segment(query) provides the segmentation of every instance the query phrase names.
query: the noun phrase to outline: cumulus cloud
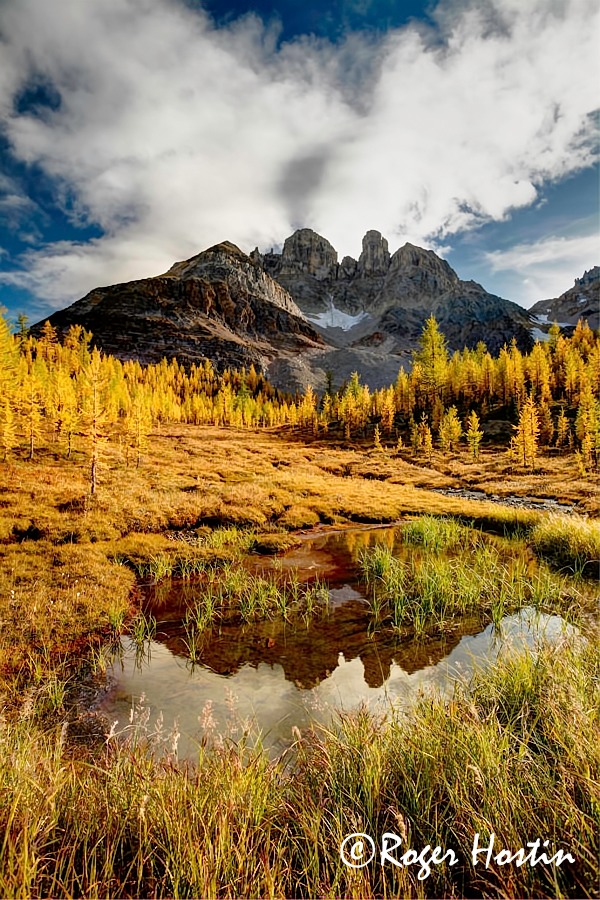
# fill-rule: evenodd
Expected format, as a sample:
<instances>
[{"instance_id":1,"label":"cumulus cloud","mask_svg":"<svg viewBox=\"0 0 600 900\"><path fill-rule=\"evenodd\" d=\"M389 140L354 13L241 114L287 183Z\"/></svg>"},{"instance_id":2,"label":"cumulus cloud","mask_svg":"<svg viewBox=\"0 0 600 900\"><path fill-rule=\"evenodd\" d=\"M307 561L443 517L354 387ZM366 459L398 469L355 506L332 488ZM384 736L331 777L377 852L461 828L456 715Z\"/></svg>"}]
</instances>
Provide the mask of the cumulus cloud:
<instances>
[{"instance_id":1,"label":"cumulus cloud","mask_svg":"<svg viewBox=\"0 0 600 900\"><path fill-rule=\"evenodd\" d=\"M580 276L587 269L599 262L598 239L596 233L582 237L561 238L551 237L536 242L518 244L508 250L487 252L485 256L492 272L507 271L518 272L521 282L522 302L527 306L541 299L551 299L557 295L556 284L562 285L560 294L573 285L574 273Z\"/></svg>"},{"instance_id":2,"label":"cumulus cloud","mask_svg":"<svg viewBox=\"0 0 600 900\"><path fill-rule=\"evenodd\" d=\"M56 199L76 222L99 225L104 235L85 244L60 242L27 253L22 272L6 276L60 307L97 285L163 272L173 262L220 240L230 239L246 250L277 244L296 227L306 225L323 233L342 254L358 255L365 230L378 227L395 246L407 240L433 247L482 222L505 219L513 209L533 203L541 185L592 164L595 148L591 114L597 104L595 81L599 10L595 0L498 0L440 3L435 28L409 25L378 38L354 33L340 44L306 38L278 46L275 32L251 15L218 30L207 15L176 0L55 0L4 0L0 17L3 64L0 80L0 117L15 158L40 167L56 186ZM61 101L43 110L17 112L16 100L33 84L44 84Z\"/></svg>"}]
</instances>

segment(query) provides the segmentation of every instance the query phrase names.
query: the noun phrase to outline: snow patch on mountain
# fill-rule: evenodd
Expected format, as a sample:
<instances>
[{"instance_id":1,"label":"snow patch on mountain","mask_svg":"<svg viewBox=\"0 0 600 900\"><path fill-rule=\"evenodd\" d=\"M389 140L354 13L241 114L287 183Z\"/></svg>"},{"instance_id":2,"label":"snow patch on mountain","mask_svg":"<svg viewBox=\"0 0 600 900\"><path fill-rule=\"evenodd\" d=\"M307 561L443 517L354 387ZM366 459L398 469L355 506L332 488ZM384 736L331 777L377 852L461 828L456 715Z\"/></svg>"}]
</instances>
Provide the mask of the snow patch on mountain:
<instances>
[{"instance_id":1,"label":"snow patch on mountain","mask_svg":"<svg viewBox=\"0 0 600 900\"><path fill-rule=\"evenodd\" d=\"M533 340L536 341L545 342L550 340L550 334L537 327L530 328L530 330ZM535 319L541 324L548 324L547 316L536 316ZM569 323L557 323L560 328L571 327L573 326Z\"/></svg>"},{"instance_id":2,"label":"snow patch on mountain","mask_svg":"<svg viewBox=\"0 0 600 900\"><path fill-rule=\"evenodd\" d=\"M546 342L549 341L550 337L549 333L547 333L536 327L531 329L531 334L534 341Z\"/></svg>"},{"instance_id":3,"label":"snow patch on mountain","mask_svg":"<svg viewBox=\"0 0 600 900\"><path fill-rule=\"evenodd\" d=\"M554 324L549 321L549 314L538 314L532 317L533 321L541 325L547 325ZM558 324L559 328L572 327L572 323L566 322L559 322L555 324ZM535 327L530 331L534 332L538 332L541 330ZM546 337L538 339L543 340L549 339ZM534 334L534 339L537 339Z\"/></svg>"},{"instance_id":4,"label":"snow patch on mountain","mask_svg":"<svg viewBox=\"0 0 600 900\"><path fill-rule=\"evenodd\" d=\"M329 307L325 312L314 315L306 315L306 318L313 324L325 329L332 328L338 328L345 332L347 332L366 319L370 318L369 314L363 311L354 316L338 309L331 300Z\"/></svg>"}]
</instances>

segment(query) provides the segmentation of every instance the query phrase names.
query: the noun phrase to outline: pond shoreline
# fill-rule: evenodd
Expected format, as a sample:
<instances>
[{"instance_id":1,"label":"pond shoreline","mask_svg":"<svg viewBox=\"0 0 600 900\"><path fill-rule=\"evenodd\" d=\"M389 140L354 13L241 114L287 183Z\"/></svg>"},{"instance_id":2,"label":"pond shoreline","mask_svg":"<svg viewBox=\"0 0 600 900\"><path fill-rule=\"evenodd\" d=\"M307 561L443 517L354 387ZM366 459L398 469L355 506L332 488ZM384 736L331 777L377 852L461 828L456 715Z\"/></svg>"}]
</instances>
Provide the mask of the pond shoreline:
<instances>
[{"instance_id":1,"label":"pond shoreline","mask_svg":"<svg viewBox=\"0 0 600 900\"><path fill-rule=\"evenodd\" d=\"M109 715L123 724L136 697L145 694L153 710L181 720L181 732L193 733L202 704L214 704L216 719L227 721L226 696L230 690L240 697L242 715L279 746L288 734L291 721L303 730L311 724L304 706L324 702L329 711L353 708L358 701L373 707L385 699L403 705L417 689L452 683L454 669L470 670L470 655L493 659L498 646L510 645L514 631L525 648L538 625L524 626L519 617L534 595L539 599L542 582L536 573L541 565L523 540L514 544L451 519L405 517L395 523L322 525L296 532L296 546L275 557L246 550L234 564L192 577L145 583L141 615L154 624L144 643L121 640L123 654L116 662L116 680ZM302 606L303 590L310 584L327 595L308 611ZM268 597L275 588L273 605L251 606L250 595ZM473 592L465 582L465 566L478 586ZM557 611L539 609L540 622ZM195 611L212 610L208 619ZM426 600L432 590L438 600Z\"/></svg>"}]
</instances>

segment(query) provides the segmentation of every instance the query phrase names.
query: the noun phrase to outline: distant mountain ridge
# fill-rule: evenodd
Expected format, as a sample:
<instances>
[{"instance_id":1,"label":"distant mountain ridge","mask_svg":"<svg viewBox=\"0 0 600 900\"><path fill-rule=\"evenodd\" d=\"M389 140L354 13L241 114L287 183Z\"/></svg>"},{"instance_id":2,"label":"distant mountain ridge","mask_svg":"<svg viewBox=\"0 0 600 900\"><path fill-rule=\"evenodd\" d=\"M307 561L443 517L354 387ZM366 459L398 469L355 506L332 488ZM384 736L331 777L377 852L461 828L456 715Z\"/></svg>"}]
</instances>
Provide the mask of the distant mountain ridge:
<instances>
[{"instance_id":1,"label":"distant mountain ridge","mask_svg":"<svg viewBox=\"0 0 600 900\"><path fill-rule=\"evenodd\" d=\"M574 285L557 298L539 301L531 307L530 313L540 325L550 325L555 321L564 328L576 325L580 318L586 319L591 328L596 329L600 328L600 266L595 266L589 270L585 271L582 277L575 279Z\"/></svg>"},{"instance_id":2,"label":"distant mountain ridge","mask_svg":"<svg viewBox=\"0 0 600 900\"><path fill-rule=\"evenodd\" d=\"M321 315L333 306L341 312L355 316L361 313L369 315L375 323L384 315L388 323L395 323L396 332L410 340L419 336L424 319L433 312L452 346L458 348L483 339L494 352L514 336L523 346L529 343L529 314L516 304L490 294L474 281L462 281L447 262L433 252L407 243L390 256L387 240L377 231L368 231L362 241L362 251L358 260L346 256L339 265L336 252L330 243L310 229L300 229L286 240L281 254L260 254L256 249L250 256L289 292L308 318ZM398 316L387 315L402 309L403 329L398 321Z\"/></svg>"},{"instance_id":3,"label":"distant mountain ridge","mask_svg":"<svg viewBox=\"0 0 600 900\"><path fill-rule=\"evenodd\" d=\"M495 353L514 337L523 351L532 346L532 329L544 330L543 323L518 305L491 294L474 281L462 281L447 262L432 252L407 243L391 255L385 238L376 230L366 232L358 260L345 256L342 261L328 240L310 229L299 229L284 242L282 253L245 253L227 240L174 265L163 275L96 289L77 302L49 317L52 324L63 334L74 323L92 331L96 345L118 357L150 362L175 356L186 365L208 358L219 368L255 365L276 385L290 391L310 384L322 389L329 371L338 385L358 370L363 381L375 388L393 382L401 365L408 367L426 319L433 313L453 350L483 342ZM592 269L579 286L580 292L595 284Z\"/></svg>"}]
</instances>

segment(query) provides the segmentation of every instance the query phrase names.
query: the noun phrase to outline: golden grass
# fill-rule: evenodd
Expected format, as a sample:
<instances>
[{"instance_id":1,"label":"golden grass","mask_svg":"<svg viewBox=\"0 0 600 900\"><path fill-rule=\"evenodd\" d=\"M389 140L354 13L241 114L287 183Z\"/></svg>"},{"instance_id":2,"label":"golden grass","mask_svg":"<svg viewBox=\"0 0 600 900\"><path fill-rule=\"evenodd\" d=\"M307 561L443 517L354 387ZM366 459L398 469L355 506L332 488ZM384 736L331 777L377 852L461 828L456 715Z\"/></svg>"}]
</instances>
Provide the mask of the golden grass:
<instances>
[{"instance_id":1,"label":"golden grass","mask_svg":"<svg viewBox=\"0 0 600 900\"><path fill-rule=\"evenodd\" d=\"M413 461L409 453L373 452L371 447L337 447L314 440L306 444L298 434L284 430L245 431L221 428L180 426L153 435L141 468L127 467L117 447L108 447L101 467L99 491L93 498L88 493L88 462L81 454L68 461L47 453L33 463L17 459L0 467L0 618L3 624L0 646L2 669L6 676L29 666L32 655L60 652L120 623L128 610L133 573L114 562L121 558L140 565L163 553L172 560L182 557L181 543L168 540L168 532L233 524L263 533L289 531L320 523L391 522L406 514L455 515L499 531L532 526L541 519L538 512L445 496L430 489L469 485L483 487L500 482L506 492L588 501L594 490L593 479L571 481L572 458L552 458L541 476L501 475L505 455L484 454L478 467L463 457L434 454L432 467ZM184 553L195 555L202 549L187 548Z\"/></svg>"},{"instance_id":2,"label":"golden grass","mask_svg":"<svg viewBox=\"0 0 600 900\"><path fill-rule=\"evenodd\" d=\"M112 738L94 760L73 757L64 745L62 729L42 731L31 714L0 730L0 896L102 897L516 897L543 898L596 896L599 875L597 822L600 757L596 712L598 704L598 655L592 643L581 641L503 660L448 701L425 697L409 717L380 721L364 711L341 715L337 729L298 736L295 752L271 763L260 748L251 750L240 741L225 741L211 753L200 746L196 768L178 762L173 752L177 737L152 725L131 732L125 744ZM401 836L404 844L393 856L428 846L454 850L459 864L434 866L419 881L419 865L381 865L378 853L367 867L353 871L342 864L339 847L347 835L359 831L372 836L379 848L385 832ZM485 846L495 834L495 852L505 849L512 854L532 840L548 841L549 855L560 849L571 854L575 862L561 865L472 865L471 853L476 832Z\"/></svg>"},{"instance_id":3,"label":"golden grass","mask_svg":"<svg viewBox=\"0 0 600 900\"><path fill-rule=\"evenodd\" d=\"M409 514L451 515L499 531L527 533L535 550L559 565L575 563L579 571L599 554L598 523L443 495L431 489L465 486L582 502L590 510L594 487L592 479L571 480L572 459L552 459L540 475L505 473L503 457L485 454L479 467L460 457L433 456L431 468L414 462L409 454L379 453L357 446L337 448L282 431L247 432L187 426L154 435L142 468L127 468L116 447L106 449L97 496L89 497L87 461L80 455L68 462L46 453L34 463L17 460L0 467L0 690L8 716L0 721L0 821L5 838L0 844L0 894L7 896L450 896L470 895L537 896L591 894L598 877L593 828L597 807L598 738L592 714L597 657L585 646L510 663L452 702L424 701L411 720L382 724L362 713L342 719L339 732L301 738L293 772L286 759L271 764L264 753L232 744L211 755L201 749L197 770L177 763L173 755L159 762L143 746L110 744L105 755L74 757L60 727L48 730L48 722L64 715L70 667L91 644L118 634L127 615L133 615L136 569L158 574L201 560L237 557L251 542L265 553L294 544L293 530L319 523L388 522ZM500 882L495 873L439 870L423 884L412 871L346 870L339 860L339 842L348 831L363 830L377 835L406 825L416 845L468 846L474 831L496 832L503 846L516 848L540 835L576 852L577 867L554 874L541 868L514 870Z\"/></svg>"},{"instance_id":4,"label":"golden grass","mask_svg":"<svg viewBox=\"0 0 600 900\"><path fill-rule=\"evenodd\" d=\"M600 521L587 521L571 517L553 515L545 518L535 526L528 538L535 552L547 559L557 567L597 577L600 573Z\"/></svg>"},{"instance_id":5,"label":"golden grass","mask_svg":"<svg viewBox=\"0 0 600 900\"><path fill-rule=\"evenodd\" d=\"M478 462L473 462L466 453L447 457L436 451L433 455L433 464L435 468L449 477L458 479L464 485L474 490L480 490L503 497L511 495L554 499L564 503L577 504L580 511L596 516L600 514L600 496L598 476L591 473L585 477L580 474L573 455L538 456L534 471L523 470L508 463L506 453L503 449L493 450L482 450Z\"/></svg>"},{"instance_id":6,"label":"golden grass","mask_svg":"<svg viewBox=\"0 0 600 900\"><path fill-rule=\"evenodd\" d=\"M17 675L17 685L25 681L42 666L54 667L57 657L64 658L104 632L116 632L121 628L130 604L129 599L135 578L132 572L110 562L98 545L55 545L46 540L0 545L0 614L2 621L0 652L0 683L9 688Z\"/></svg>"}]
</instances>

